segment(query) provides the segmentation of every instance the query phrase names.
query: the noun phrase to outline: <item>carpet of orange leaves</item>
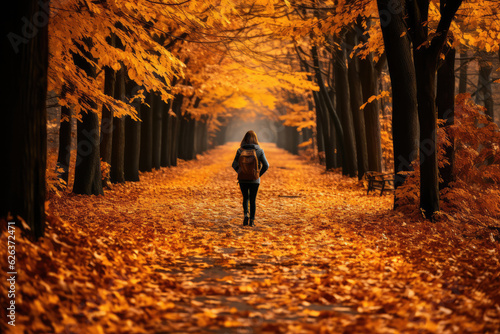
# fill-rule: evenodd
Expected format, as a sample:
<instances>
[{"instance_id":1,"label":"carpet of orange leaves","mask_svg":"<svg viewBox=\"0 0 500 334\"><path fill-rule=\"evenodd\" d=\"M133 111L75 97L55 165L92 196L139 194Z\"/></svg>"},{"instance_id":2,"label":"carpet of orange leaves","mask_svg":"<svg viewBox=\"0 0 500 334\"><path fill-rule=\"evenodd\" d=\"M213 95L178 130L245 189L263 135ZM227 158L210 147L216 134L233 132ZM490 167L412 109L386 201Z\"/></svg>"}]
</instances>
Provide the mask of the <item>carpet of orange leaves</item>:
<instances>
[{"instance_id":1,"label":"carpet of orange leaves","mask_svg":"<svg viewBox=\"0 0 500 334\"><path fill-rule=\"evenodd\" d=\"M5 318L0 322L3 328L15 333L264 333L372 333L497 332L500 327L500 245L493 235L464 219L433 223L392 211L392 195L367 194L359 181L333 173L324 173L322 166L314 165L269 144L263 146L271 166L263 178L258 197L256 227L242 227L241 196L231 164L237 146L233 143L215 149L193 161L181 162L180 166L142 174L140 182L115 185L102 196L79 196L67 193L51 199L46 237L34 244L18 235L16 248L18 277L16 296L17 314L15 327L7 326ZM6 259L6 232L1 237L0 257ZM0 301L5 306L6 295L2 293ZM8 271L3 259L2 272ZM8 284L3 280L4 292Z\"/></svg>"}]
</instances>

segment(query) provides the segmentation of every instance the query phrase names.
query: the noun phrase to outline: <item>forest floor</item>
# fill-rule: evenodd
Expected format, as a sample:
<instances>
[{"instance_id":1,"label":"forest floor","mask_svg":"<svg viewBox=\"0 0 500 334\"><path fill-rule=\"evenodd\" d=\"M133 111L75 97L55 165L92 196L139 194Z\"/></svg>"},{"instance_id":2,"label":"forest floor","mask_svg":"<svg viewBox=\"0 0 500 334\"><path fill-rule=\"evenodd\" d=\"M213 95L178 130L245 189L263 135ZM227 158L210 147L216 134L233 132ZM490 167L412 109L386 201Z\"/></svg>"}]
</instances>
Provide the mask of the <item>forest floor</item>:
<instances>
[{"instance_id":1,"label":"forest floor","mask_svg":"<svg viewBox=\"0 0 500 334\"><path fill-rule=\"evenodd\" d=\"M48 206L50 224L45 237L38 245L18 237L18 318L13 332L100 333L390 333L433 333L437 332L480 333L498 333L500 329L500 244L494 237L465 218L449 223L433 223L392 210L392 195L367 194L361 183L334 172L325 174L324 168L268 144L263 145L271 167L262 178L257 200L256 227L242 227L241 194L231 164L238 144L232 143L215 149L193 161L181 161L179 166L141 174L141 181L115 185L102 196L80 196L67 193L52 198Z\"/></svg>"}]
</instances>

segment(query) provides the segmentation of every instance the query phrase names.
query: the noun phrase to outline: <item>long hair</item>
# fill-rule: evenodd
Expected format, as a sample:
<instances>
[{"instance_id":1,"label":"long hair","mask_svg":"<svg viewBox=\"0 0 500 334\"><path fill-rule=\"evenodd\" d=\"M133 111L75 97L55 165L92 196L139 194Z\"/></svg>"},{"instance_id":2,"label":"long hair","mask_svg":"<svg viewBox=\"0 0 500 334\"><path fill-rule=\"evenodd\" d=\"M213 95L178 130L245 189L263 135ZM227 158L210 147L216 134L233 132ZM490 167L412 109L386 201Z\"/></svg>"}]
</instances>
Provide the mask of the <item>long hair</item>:
<instances>
[{"instance_id":1,"label":"long hair","mask_svg":"<svg viewBox=\"0 0 500 334\"><path fill-rule=\"evenodd\" d=\"M257 135L253 130L251 130L246 133L241 142L240 146L243 146L248 144L252 144L259 145Z\"/></svg>"}]
</instances>

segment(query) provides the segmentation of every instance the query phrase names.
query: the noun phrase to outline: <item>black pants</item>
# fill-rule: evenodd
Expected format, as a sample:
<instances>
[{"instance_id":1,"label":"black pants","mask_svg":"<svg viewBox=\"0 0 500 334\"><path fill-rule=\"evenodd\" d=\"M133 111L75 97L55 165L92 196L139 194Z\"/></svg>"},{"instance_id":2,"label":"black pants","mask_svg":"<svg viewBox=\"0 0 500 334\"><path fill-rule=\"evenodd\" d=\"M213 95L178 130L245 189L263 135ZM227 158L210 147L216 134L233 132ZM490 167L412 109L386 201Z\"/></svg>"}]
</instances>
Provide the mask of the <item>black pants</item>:
<instances>
[{"instance_id":1,"label":"black pants","mask_svg":"<svg viewBox=\"0 0 500 334\"><path fill-rule=\"evenodd\" d=\"M259 186L259 184L257 183L238 183L240 184L240 188L243 196L243 207L245 216L249 215L248 214L248 201L250 201L250 218L253 219L255 218L256 204L256 198Z\"/></svg>"}]
</instances>

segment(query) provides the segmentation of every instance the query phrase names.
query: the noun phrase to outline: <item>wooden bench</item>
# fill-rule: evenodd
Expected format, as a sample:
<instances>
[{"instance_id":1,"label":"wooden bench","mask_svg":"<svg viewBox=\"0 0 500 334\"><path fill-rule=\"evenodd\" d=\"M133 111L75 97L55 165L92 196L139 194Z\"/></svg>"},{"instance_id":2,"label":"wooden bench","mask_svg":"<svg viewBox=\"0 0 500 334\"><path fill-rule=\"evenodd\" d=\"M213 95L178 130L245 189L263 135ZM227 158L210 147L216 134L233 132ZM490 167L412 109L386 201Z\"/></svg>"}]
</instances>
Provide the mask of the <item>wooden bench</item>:
<instances>
[{"instance_id":1,"label":"wooden bench","mask_svg":"<svg viewBox=\"0 0 500 334\"><path fill-rule=\"evenodd\" d=\"M371 190L380 189L380 195L381 197L384 191L394 191L394 175L391 173L384 173L372 171L365 172L366 180L368 181L367 190L367 196Z\"/></svg>"}]
</instances>

